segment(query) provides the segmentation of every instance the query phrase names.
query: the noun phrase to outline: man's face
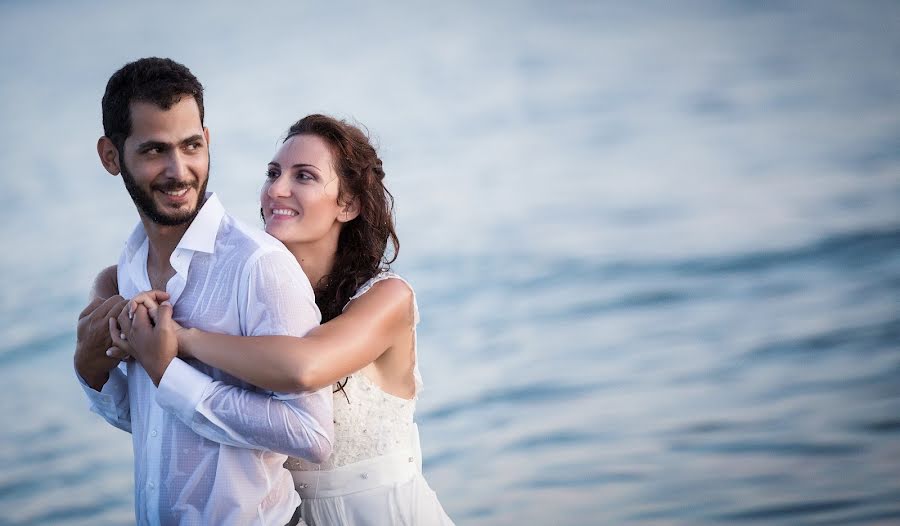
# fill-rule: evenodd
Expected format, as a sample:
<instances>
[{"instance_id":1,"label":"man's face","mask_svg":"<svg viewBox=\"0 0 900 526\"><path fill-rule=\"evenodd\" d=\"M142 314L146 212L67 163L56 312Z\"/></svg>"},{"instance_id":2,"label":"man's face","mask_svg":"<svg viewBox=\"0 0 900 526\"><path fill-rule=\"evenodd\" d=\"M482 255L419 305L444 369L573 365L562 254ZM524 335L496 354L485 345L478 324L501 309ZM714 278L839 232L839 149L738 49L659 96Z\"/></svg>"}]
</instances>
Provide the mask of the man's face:
<instances>
[{"instance_id":1,"label":"man's face","mask_svg":"<svg viewBox=\"0 0 900 526\"><path fill-rule=\"evenodd\" d=\"M208 180L209 165L208 132L201 124L198 106L192 96L185 96L168 110L164 110L151 103L132 102L130 106L132 129L123 146L120 167L124 183L140 213L157 224L171 226L186 224L193 220L198 212L204 196Z\"/></svg>"}]
</instances>

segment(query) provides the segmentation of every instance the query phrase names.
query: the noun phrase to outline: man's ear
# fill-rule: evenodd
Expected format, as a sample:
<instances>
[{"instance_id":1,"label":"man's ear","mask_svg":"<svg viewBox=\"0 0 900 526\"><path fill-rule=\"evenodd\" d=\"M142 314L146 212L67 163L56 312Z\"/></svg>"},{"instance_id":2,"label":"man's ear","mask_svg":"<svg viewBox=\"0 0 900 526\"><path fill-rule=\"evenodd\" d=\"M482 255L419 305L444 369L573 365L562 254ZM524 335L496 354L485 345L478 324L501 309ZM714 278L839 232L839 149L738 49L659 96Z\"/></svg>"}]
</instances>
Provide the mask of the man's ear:
<instances>
[{"instance_id":1,"label":"man's ear","mask_svg":"<svg viewBox=\"0 0 900 526\"><path fill-rule=\"evenodd\" d=\"M121 170L119 155L118 150L112 141L112 140L105 136L102 136L97 143L97 151L102 165L111 175L115 176L120 174Z\"/></svg>"},{"instance_id":2,"label":"man's ear","mask_svg":"<svg viewBox=\"0 0 900 526\"><path fill-rule=\"evenodd\" d=\"M341 211L338 216L338 221L345 223L350 221L354 219L358 216L360 212L360 208L359 199L354 196L349 202L344 205Z\"/></svg>"},{"instance_id":3,"label":"man's ear","mask_svg":"<svg viewBox=\"0 0 900 526\"><path fill-rule=\"evenodd\" d=\"M210 142L210 137L209 128L204 126L203 131L204 135L206 143L207 143L207 148L209 148Z\"/></svg>"}]
</instances>

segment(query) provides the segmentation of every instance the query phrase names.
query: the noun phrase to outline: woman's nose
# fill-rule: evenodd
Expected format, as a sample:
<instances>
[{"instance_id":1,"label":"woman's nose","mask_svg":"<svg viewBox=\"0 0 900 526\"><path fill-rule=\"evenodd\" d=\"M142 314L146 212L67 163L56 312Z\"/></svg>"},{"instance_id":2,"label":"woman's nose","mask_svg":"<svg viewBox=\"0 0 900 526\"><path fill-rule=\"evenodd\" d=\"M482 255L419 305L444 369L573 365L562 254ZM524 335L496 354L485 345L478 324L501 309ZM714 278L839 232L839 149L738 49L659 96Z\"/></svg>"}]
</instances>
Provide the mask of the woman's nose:
<instances>
[{"instance_id":1,"label":"woman's nose","mask_svg":"<svg viewBox=\"0 0 900 526\"><path fill-rule=\"evenodd\" d=\"M268 195L273 198L286 196L290 195L290 186L288 178L280 175L270 181L267 190L266 189Z\"/></svg>"}]
</instances>

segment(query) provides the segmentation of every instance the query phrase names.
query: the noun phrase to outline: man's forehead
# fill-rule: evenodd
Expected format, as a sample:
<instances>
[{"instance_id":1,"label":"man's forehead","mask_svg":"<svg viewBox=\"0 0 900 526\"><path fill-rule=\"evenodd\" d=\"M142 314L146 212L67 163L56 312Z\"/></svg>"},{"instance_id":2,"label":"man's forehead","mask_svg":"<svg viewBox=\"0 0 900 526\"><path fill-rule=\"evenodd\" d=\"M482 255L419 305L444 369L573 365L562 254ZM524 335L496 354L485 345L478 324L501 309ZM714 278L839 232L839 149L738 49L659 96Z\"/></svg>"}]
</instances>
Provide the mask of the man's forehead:
<instances>
[{"instance_id":1,"label":"man's forehead","mask_svg":"<svg viewBox=\"0 0 900 526\"><path fill-rule=\"evenodd\" d=\"M177 107L189 107L195 110L199 117L199 107L194 97L188 94L184 94L172 100L168 107L164 107L151 100L146 100L138 99L130 101L129 105L132 112L136 110L147 111L167 112Z\"/></svg>"},{"instance_id":2,"label":"man's forehead","mask_svg":"<svg viewBox=\"0 0 900 526\"><path fill-rule=\"evenodd\" d=\"M165 140L179 140L202 132L203 128L200 119L199 108L193 97L185 96L168 108L163 108L151 102L143 101L132 101L130 105L131 129L130 138L146 137L158 137L161 141L165 136Z\"/></svg>"}]
</instances>

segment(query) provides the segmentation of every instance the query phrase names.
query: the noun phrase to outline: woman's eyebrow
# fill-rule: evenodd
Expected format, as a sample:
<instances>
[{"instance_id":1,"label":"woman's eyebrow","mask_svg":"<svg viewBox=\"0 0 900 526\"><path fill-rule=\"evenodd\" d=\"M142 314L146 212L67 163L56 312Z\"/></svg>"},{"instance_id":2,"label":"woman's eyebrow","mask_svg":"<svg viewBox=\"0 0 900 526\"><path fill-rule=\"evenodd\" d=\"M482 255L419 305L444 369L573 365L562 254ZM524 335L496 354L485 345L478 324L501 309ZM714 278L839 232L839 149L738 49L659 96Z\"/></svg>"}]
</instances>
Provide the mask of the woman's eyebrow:
<instances>
[{"instance_id":1,"label":"woman's eyebrow","mask_svg":"<svg viewBox=\"0 0 900 526\"><path fill-rule=\"evenodd\" d=\"M312 164L306 163L298 163L291 166L291 168L312 168L318 171L322 171L318 167ZM275 161L270 161L268 165L276 168L281 169L281 165Z\"/></svg>"},{"instance_id":2,"label":"woman's eyebrow","mask_svg":"<svg viewBox=\"0 0 900 526\"><path fill-rule=\"evenodd\" d=\"M305 168L310 167L315 169L318 171L320 170L314 165L306 163L299 163L293 165L292 168Z\"/></svg>"}]
</instances>

